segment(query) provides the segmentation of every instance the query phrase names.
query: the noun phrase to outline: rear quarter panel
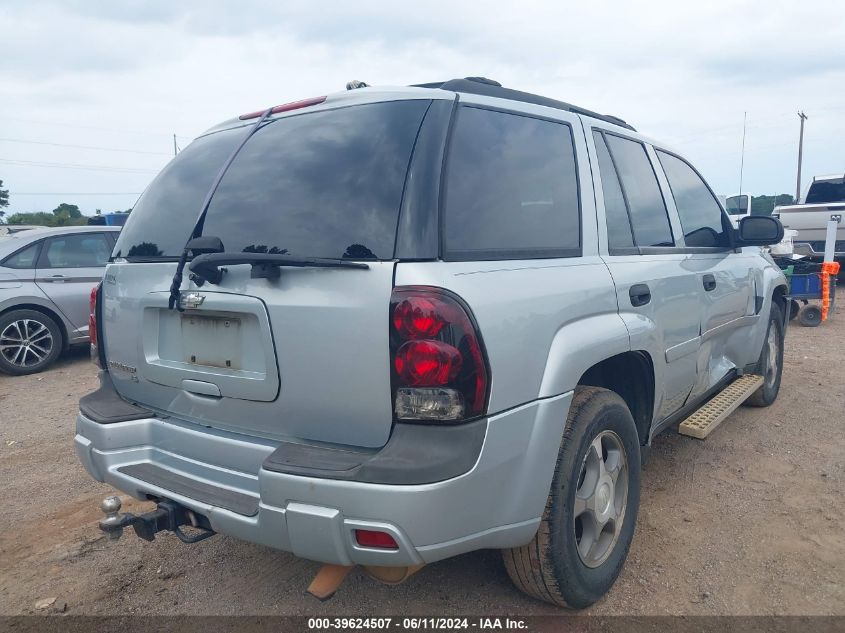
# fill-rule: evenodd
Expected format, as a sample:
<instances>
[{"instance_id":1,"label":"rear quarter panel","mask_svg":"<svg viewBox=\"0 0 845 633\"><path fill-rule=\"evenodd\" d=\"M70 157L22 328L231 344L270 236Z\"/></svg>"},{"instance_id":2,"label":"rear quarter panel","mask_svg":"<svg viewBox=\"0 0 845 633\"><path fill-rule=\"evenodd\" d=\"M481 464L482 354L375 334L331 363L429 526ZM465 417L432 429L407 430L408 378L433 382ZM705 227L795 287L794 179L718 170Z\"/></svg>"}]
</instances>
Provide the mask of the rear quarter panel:
<instances>
[{"instance_id":1,"label":"rear quarter panel","mask_svg":"<svg viewBox=\"0 0 845 633\"><path fill-rule=\"evenodd\" d=\"M570 259L472 262L422 262L397 264L396 285L427 285L445 288L461 295L474 313L487 351L491 372L490 413L502 411L536 399L550 397L572 390L585 370L601 360L629 349L628 331L618 314L615 287L605 264L596 255Z\"/></svg>"}]
</instances>

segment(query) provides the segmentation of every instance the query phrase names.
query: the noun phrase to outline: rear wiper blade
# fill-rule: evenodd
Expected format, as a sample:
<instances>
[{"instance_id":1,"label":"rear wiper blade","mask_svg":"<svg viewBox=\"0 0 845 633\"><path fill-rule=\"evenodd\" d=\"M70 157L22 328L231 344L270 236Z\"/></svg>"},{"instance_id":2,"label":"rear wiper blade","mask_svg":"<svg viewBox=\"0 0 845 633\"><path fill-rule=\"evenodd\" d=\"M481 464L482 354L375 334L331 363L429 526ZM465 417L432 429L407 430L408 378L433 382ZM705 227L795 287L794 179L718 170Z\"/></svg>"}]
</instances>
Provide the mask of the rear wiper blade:
<instances>
[{"instance_id":1,"label":"rear wiper blade","mask_svg":"<svg viewBox=\"0 0 845 633\"><path fill-rule=\"evenodd\" d=\"M310 267L369 269L369 264L340 259L305 257L298 257L285 254L251 253L222 253L202 254L194 258L189 265L192 280L199 286L206 282L213 284L219 284L225 271L224 266L240 264L252 264L251 278L259 278L274 279L279 277L281 267Z\"/></svg>"}]
</instances>

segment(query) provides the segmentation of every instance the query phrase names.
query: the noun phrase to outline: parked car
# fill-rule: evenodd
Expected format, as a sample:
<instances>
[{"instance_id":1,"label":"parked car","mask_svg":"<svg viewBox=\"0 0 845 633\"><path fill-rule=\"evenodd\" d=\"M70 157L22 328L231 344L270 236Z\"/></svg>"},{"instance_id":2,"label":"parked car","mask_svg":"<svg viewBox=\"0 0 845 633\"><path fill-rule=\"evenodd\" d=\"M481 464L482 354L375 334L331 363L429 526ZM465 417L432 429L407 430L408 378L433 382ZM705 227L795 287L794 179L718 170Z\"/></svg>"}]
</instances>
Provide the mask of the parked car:
<instances>
[{"instance_id":1,"label":"parked car","mask_svg":"<svg viewBox=\"0 0 845 633\"><path fill-rule=\"evenodd\" d=\"M92 310L102 387L81 399L75 441L78 456L92 477L159 506L145 515L121 514L117 496L104 501L102 529L116 538L128 526L149 540L166 527L188 542L220 532L324 563L407 568L484 548L502 549L507 572L523 592L558 605L586 607L608 591L623 566L632 540L639 505L641 457L655 438L744 373L759 372L765 379L749 403L766 407L779 393L783 353L785 277L758 246L780 241L783 228L772 217L745 217L736 231L708 185L683 157L639 134L623 120L473 77L405 88L363 88L244 115L213 128L175 157L141 196L120 236Z\"/></svg>"},{"instance_id":2,"label":"parked car","mask_svg":"<svg viewBox=\"0 0 845 633\"><path fill-rule=\"evenodd\" d=\"M79 227L63 227L47 229L33 229L11 234L0 241L0 371L15 375L36 373L49 367L68 346L88 342L88 317L90 291L100 281L119 229Z\"/></svg>"}]
</instances>

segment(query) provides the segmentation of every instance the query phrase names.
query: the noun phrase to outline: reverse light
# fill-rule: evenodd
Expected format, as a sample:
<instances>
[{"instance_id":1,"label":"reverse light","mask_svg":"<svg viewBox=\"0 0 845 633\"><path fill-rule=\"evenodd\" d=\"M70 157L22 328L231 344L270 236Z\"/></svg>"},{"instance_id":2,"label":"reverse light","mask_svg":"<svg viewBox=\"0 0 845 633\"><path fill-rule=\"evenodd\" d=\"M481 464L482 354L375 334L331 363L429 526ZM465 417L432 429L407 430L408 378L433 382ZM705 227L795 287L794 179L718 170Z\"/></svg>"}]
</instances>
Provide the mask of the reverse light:
<instances>
[{"instance_id":1,"label":"reverse light","mask_svg":"<svg viewBox=\"0 0 845 633\"><path fill-rule=\"evenodd\" d=\"M489 378L486 360L480 334L468 308L460 298L444 289L424 286L407 286L394 289L390 306L390 336L392 389L394 415L397 420L436 422L460 422L483 415L486 409Z\"/></svg>"},{"instance_id":2,"label":"reverse light","mask_svg":"<svg viewBox=\"0 0 845 633\"><path fill-rule=\"evenodd\" d=\"M398 549L398 545L395 540L390 534L381 531L357 529L355 531L356 542L363 547L367 547L383 549Z\"/></svg>"},{"instance_id":3,"label":"reverse light","mask_svg":"<svg viewBox=\"0 0 845 633\"><path fill-rule=\"evenodd\" d=\"M271 109L271 114L276 114L320 104L326 101L327 97L326 95L304 99L276 106ZM260 117L267 110L261 110L239 116L239 120L247 120Z\"/></svg>"}]
</instances>

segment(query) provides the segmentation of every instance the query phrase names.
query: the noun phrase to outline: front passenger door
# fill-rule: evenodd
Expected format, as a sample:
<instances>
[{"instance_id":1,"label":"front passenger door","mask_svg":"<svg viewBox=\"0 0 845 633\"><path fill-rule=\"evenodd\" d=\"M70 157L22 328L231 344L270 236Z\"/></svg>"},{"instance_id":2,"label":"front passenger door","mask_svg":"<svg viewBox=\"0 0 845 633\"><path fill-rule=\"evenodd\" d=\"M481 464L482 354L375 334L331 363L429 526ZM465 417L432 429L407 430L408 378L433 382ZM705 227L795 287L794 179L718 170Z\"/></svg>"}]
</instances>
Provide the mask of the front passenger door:
<instances>
[{"instance_id":1,"label":"front passenger door","mask_svg":"<svg viewBox=\"0 0 845 633\"><path fill-rule=\"evenodd\" d=\"M666 176L684 235L685 249L689 254L687 264L698 278L698 289L701 305L701 345L698 356L697 381L690 397L700 396L715 385L732 369L743 366L746 360L748 328L756 322L755 280L754 273L757 257L752 253L745 254L732 248L731 225L716 197L695 169L681 157L657 148L656 153Z\"/></svg>"},{"instance_id":2,"label":"front passenger door","mask_svg":"<svg viewBox=\"0 0 845 633\"><path fill-rule=\"evenodd\" d=\"M111 244L104 233L88 232L55 236L46 240L42 248L37 267L35 278L38 285L42 290L54 303L76 330L70 336L70 340L87 336L90 291L101 279L111 251Z\"/></svg>"}]
</instances>

